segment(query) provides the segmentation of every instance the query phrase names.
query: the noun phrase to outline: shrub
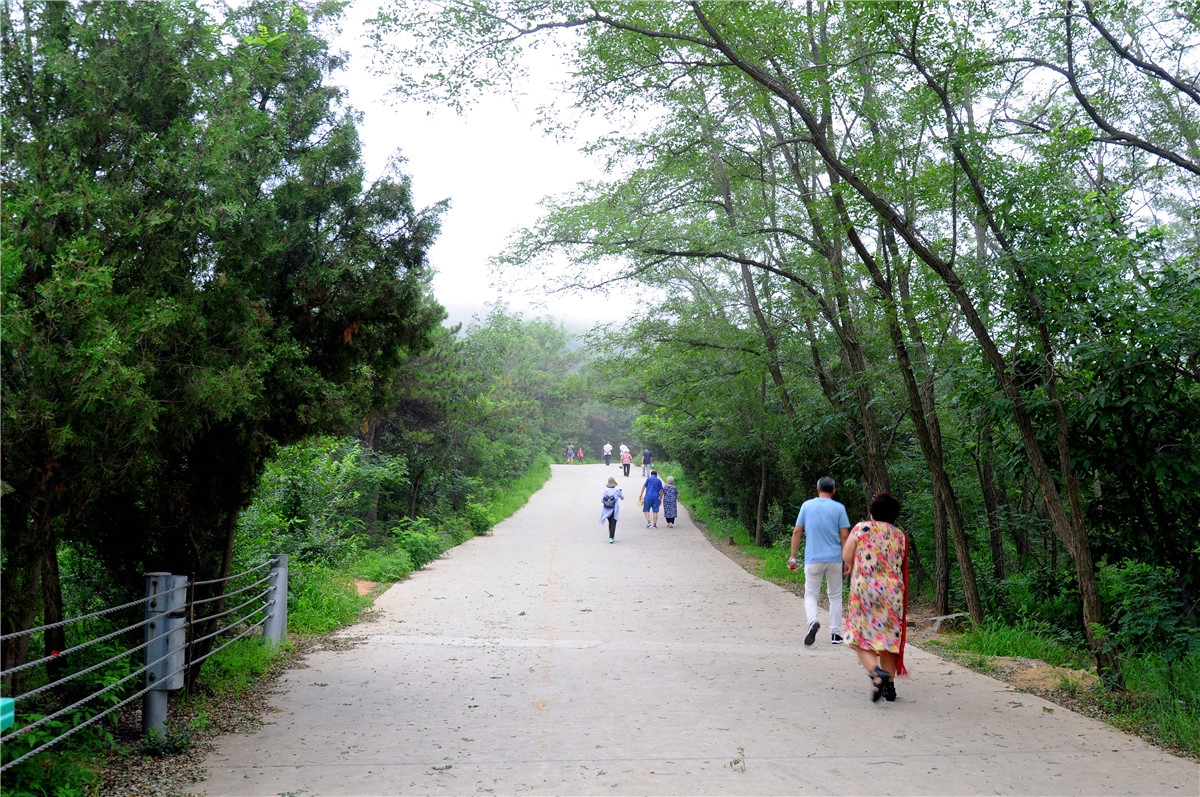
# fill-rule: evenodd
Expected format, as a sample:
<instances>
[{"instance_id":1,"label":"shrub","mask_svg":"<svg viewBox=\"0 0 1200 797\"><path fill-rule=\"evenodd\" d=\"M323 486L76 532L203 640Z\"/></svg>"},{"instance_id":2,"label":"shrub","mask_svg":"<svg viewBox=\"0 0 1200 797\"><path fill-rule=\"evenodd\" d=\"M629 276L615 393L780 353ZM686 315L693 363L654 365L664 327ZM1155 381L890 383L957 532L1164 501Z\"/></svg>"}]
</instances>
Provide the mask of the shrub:
<instances>
[{"instance_id":1,"label":"shrub","mask_svg":"<svg viewBox=\"0 0 1200 797\"><path fill-rule=\"evenodd\" d=\"M1113 620L1113 643L1123 650L1136 651L1155 650L1167 665L1169 676L1175 661L1200 655L1200 632L1186 624L1184 603L1178 587L1178 575L1173 567L1125 560L1117 565L1100 565L1099 584L1107 616Z\"/></svg>"},{"instance_id":2,"label":"shrub","mask_svg":"<svg viewBox=\"0 0 1200 797\"><path fill-rule=\"evenodd\" d=\"M374 549L363 552L350 569L355 577L377 582L392 582L401 580L415 570L412 558L406 550L399 547Z\"/></svg>"},{"instance_id":3,"label":"shrub","mask_svg":"<svg viewBox=\"0 0 1200 797\"><path fill-rule=\"evenodd\" d=\"M300 633L322 633L353 621L362 609L370 605L369 598L359 595L351 577L326 567L311 565L289 570L289 606L288 625L289 631Z\"/></svg>"},{"instance_id":4,"label":"shrub","mask_svg":"<svg viewBox=\"0 0 1200 797\"><path fill-rule=\"evenodd\" d=\"M397 545L408 553L415 568L419 569L440 556L447 548L446 540L426 518L411 519L405 518L390 530Z\"/></svg>"},{"instance_id":5,"label":"shrub","mask_svg":"<svg viewBox=\"0 0 1200 797\"><path fill-rule=\"evenodd\" d=\"M474 502L468 502L461 513L461 517L473 534L478 535L486 534L492 528L492 523L484 506Z\"/></svg>"}]
</instances>

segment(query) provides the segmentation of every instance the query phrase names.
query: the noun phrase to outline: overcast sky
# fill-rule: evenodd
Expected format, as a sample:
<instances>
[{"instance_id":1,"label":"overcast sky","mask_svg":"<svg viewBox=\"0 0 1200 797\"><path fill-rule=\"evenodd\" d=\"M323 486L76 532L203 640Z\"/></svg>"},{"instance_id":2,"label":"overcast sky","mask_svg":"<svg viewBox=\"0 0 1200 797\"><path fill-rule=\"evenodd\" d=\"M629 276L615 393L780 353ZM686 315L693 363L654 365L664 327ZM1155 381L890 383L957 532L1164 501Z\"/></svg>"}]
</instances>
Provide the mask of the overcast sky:
<instances>
[{"instance_id":1,"label":"overcast sky","mask_svg":"<svg viewBox=\"0 0 1200 797\"><path fill-rule=\"evenodd\" d=\"M602 169L594 158L579 153L576 142L558 142L541 134L533 111L552 97L553 75L534 74L525 97L487 96L461 115L419 104L400 104L388 94L389 82L371 74L362 20L371 15L373 4L358 2L348 8L341 37L334 45L351 53L350 67L336 79L349 90L349 103L365 115L360 130L364 145L364 157L371 177L378 176L397 149L407 158L403 170L412 177L415 202L421 207L449 198L452 207L444 216L441 234L429 257L437 272L433 284L436 297L450 312L452 322L469 320L472 313L483 312L485 303L501 300L528 315L550 314L590 324L611 314L599 299L555 298L542 307L543 296L527 296L524 289L504 282L489 271L488 259L500 252L514 231L533 224L539 216L539 200L572 190L578 182L602 177Z\"/></svg>"}]
</instances>

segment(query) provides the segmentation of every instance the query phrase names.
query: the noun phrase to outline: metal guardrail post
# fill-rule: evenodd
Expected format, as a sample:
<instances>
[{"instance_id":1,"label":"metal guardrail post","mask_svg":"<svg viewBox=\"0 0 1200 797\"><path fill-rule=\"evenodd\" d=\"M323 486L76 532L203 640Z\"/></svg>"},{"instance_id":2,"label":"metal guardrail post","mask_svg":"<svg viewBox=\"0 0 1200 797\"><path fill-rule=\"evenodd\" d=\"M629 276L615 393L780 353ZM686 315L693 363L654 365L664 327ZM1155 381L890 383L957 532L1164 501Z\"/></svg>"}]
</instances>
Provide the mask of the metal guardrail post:
<instances>
[{"instance_id":1,"label":"metal guardrail post","mask_svg":"<svg viewBox=\"0 0 1200 797\"><path fill-rule=\"evenodd\" d=\"M168 692L182 688L184 679L186 633L187 577L165 573L148 573L146 577L146 619L150 621L146 624L145 639L148 644L145 656L149 667L146 673L146 686L150 688L143 697L142 731L146 735L164 731L167 713Z\"/></svg>"},{"instance_id":2,"label":"metal guardrail post","mask_svg":"<svg viewBox=\"0 0 1200 797\"><path fill-rule=\"evenodd\" d=\"M287 623L288 573L288 555L282 554L273 557L274 561L269 572L268 589L267 616L264 626L264 643L269 647L277 647L286 639Z\"/></svg>"}]
</instances>

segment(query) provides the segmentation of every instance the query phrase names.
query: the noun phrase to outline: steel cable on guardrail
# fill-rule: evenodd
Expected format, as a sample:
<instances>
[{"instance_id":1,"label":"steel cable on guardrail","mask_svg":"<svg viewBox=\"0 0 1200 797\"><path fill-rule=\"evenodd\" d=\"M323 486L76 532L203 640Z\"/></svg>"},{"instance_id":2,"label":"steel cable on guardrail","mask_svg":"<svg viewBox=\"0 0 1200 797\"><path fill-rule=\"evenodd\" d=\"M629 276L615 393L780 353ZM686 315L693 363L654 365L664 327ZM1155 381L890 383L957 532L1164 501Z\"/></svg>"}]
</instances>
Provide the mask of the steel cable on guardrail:
<instances>
[{"instance_id":1,"label":"steel cable on guardrail","mask_svg":"<svg viewBox=\"0 0 1200 797\"><path fill-rule=\"evenodd\" d=\"M132 672L102 689L92 693L85 698L40 718L9 733L0 738L5 739L31 731L96 698L113 690L122 684L144 673L157 664L169 658L175 653L172 651ZM89 721L47 742L38 748L0 767L0 773L14 764L70 735L76 730L90 723ZM143 649L173 633L168 631L141 644L129 651L131 653ZM170 676L183 671L182 666L171 672ZM155 687L151 686L138 693L139 696ZM110 712L111 708L96 716L102 716Z\"/></svg>"},{"instance_id":2,"label":"steel cable on guardrail","mask_svg":"<svg viewBox=\"0 0 1200 797\"><path fill-rule=\"evenodd\" d=\"M193 606L202 605L216 601L225 599L242 593L254 588L254 587L268 582L271 577L268 576L239 589L225 592L218 595L202 599L194 599L190 602Z\"/></svg>"},{"instance_id":3,"label":"steel cable on guardrail","mask_svg":"<svg viewBox=\"0 0 1200 797\"><path fill-rule=\"evenodd\" d=\"M148 597L117 606L108 608L84 615L29 629L9 633L0 637L0 642L75 623L101 616L149 602L158 596ZM186 587L180 587L175 590L167 590L164 594Z\"/></svg>"},{"instance_id":4,"label":"steel cable on guardrail","mask_svg":"<svg viewBox=\"0 0 1200 797\"><path fill-rule=\"evenodd\" d=\"M182 630L193 638L186 640L185 664L165 674L158 673L154 682L0 767L2 772L93 724L139 698L163 689L161 685L171 678L194 667L265 625L276 615L271 609L277 602L269 597L275 586L269 586L229 609L204 618L194 619L194 606L220 601L249 592L271 580L272 576L263 577L239 588L212 597L196 600L194 587L228 583L273 566L281 559L272 556L262 564L231 576L200 582L190 581L154 595L62 621L4 635L0 640L6 641L99 617L146 604L181 590L187 590L185 619L181 618L181 624L111 657L16 696L13 700L28 700L140 652ZM0 742L5 742L54 721L96 699L124 686L181 651L178 647L87 696L0 737ZM168 614L159 612L139 622L43 657L0 672L0 677L9 676L74 655L89 647L142 628ZM190 658L195 644L241 630L236 635L196 659ZM200 627L224 620L249 607L253 608L240 617L201 637L194 636ZM261 618L247 625L251 619L261 614ZM170 614L179 617L175 609Z\"/></svg>"},{"instance_id":5,"label":"steel cable on guardrail","mask_svg":"<svg viewBox=\"0 0 1200 797\"><path fill-rule=\"evenodd\" d=\"M196 627L232 614L252 603L263 598L270 592L270 587L233 608L218 614L210 615L191 622L192 627ZM264 609L266 605L249 613L244 617L240 619L243 620ZM200 639L193 639L192 642L203 641Z\"/></svg>"},{"instance_id":6,"label":"steel cable on guardrail","mask_svg":"<svg viewBox=\"0 0 1200 797\"><path fill-rule=\"evenodd\" d=\"M134 694L61 734L0 767L0 773L81 730L128 703L154 689L151 685ZM141 674L150 668L170 657L173 652L150 663L79 702L40 719L0 738L6 738L25 733L95 697L110 691L126 681ZM168 678L185 670L184 666L168 673ZM138 647L144 647L151 643L146 643Z\"/></svg>"},{"instance_id":7,"label":"steel cable on guardrail","mask_svg":"<svg viewBox=\"0 0 1200 797\"><path fill-rule=\"evenodd\" d=\"M222 645L211 650L203 656L189 662L188 666L203 662L204 660L227 647L245 636L257 628L263 625L271 615L269 614L252 625L247 627L244 631L237 636L229 640ZM228 630L228 626L226 629L222 629L222 631Z\"/></svg>"},{"instance_id":8,"label":"steel cable on guardrail","mask_svg":"<svg viewBox=\"0 0 1200 797\"><path fill-rule=\"evenodd\" d=\"M277 557L271 557L262 564L248 569L237 574L222 577L204 581L193 581L191 586L203 586L230 581L265 568L268 568L278 561Z\"/></svg>"},{"instance_id":9,"label":"steel cable on guardrail","mask_svg":"<svg viewBox=\"0 0 1200 797\"><path fill-rule=\"evenodd\" d=\"M13 697L15 701L26 699L40 693L60 686L76 678L91 672L141 649L140 645L138 648L132 648L109 659L79 671L63 676L40 687L24 692ZM36 664L58 659L69 653L82 649L93 643L101 641L151 623L153 619L148 619L141 622L87 643L70 648L60 653L57 657L53 656L47 657L35 662L13 668L0 674L6 675L20 671Z\"/></svg>"}]
</instances>

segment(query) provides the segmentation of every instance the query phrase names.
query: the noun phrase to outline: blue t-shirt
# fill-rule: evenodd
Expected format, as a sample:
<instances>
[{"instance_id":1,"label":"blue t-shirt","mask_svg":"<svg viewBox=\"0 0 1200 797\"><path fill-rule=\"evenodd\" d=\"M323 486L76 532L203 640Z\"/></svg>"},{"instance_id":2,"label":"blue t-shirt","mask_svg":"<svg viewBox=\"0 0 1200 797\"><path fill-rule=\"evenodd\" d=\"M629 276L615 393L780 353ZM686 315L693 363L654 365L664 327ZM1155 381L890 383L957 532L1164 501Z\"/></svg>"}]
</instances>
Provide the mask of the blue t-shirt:
<instances>
[{"instance_id":1,"label":"blue t-shirt","mask_svg":"<svg viewBox=\"0 0 1200 797\"><path fill-rule=\"evenodd\" d=\"M657 500L663 487L663 482L656 476L651 476L645 482L645 500L650 501Z\"/></svg>"},{"instance_id":2,"label":"blue t-shirt","mask_svg":"<svg viewBox=\"0 0 1200 797\"><path fill-rule=\"evenodd\" d=\"M840 528L849 528L850 524L843 504L831 498L817 497L806 501L802 504L795 525L802 526L805 542L804 563L822 563L842 561L842 545L840 535Z\"/></svg>"}]
</instances>

